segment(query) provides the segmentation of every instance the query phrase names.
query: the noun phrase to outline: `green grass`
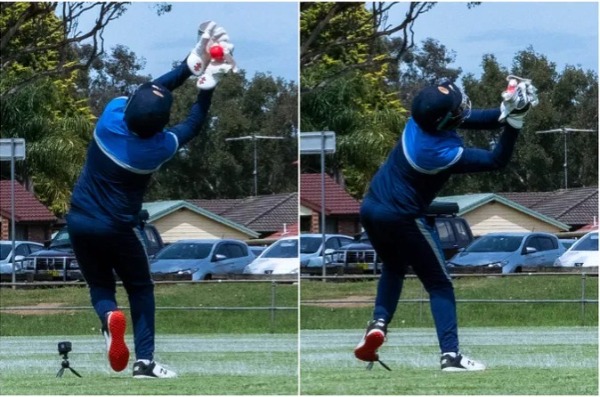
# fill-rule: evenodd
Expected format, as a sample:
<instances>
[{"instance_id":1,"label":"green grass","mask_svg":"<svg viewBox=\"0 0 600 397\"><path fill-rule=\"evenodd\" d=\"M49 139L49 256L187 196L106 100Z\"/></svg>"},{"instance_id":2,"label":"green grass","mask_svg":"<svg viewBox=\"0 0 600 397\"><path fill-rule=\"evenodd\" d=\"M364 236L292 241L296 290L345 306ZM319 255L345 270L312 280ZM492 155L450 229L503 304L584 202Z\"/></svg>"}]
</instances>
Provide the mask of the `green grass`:
<instances>
[{"instance_id":1,"label":"green grass","mask_svg":"<svg viewBox=\"0 0 600 397\"><path fill-rule=\"evenodd\" d=\"M106 395L186 395L253 395L296 395L298 390L297 379L297 334L211 335L158 335L156 359L178 373L178 378L161 380L138 380L131 377L131 367L118 374L110 370L105 358L104 343L101 338L82 337L69 337L74 349L69 353L70 365L81 374L82 379L67 371L60 379L56 377L62 361L56 350L59 337L0 337L0 370L2 374L1 394L38 395L42 394L75 395L99 394Z\"/></svg>"},{"instance_id":2,"label":"green grass","mask_svg":"<svg viewBox=\"0 0 600 397\"><path fill-rule=\"evenodd\" d=\"M190 310L189 308L232 307L271 307L272 291L271 283L195 283L182 285L160 284L155 287L156 303L158 308L156 318L156 329L158 334L165 333L175 334L200 333L296 333L298 328L297 322L298 314L297 310L276 310L273 316L270 310ZM84 287L61 287L38 289L20 289L0 288L0 307L44 306L63 307L85 307L85 310L21 311L16 312L0 311L0 336L43 335L99 335L99 322L90 304L88 289ZM298 292L297 284L275 284L275 306L296 308ZM117 299L122 306L126 307L128 303L124 289L120 286L117 291ZM179 307L188 308L184 310L161 310L160 307L174 308Z\"/></svg>"},{"instance_id":3,"label":"green grass","mask_svg":"<svg viewBox=\"0 0 600 397\"><path fill-rule=\"evenodd\" d=\"M361 337L363 330L337 330L301 331L301 394L306 395L519 395L598 395L598 333L596 327L562 327L506 328L491 328L464 328L460 330L462 350L466 354L485 363L488 367L487 371L468 373L444 373L439 370L439 354L434 330L430 328L391 328L387 340L380 350L380 358L393 369L390 373L377 364L371 371L365 370L365 364L352 357L352 349Z\"/></svg>"},{"instance_id":4,"label":"green grass","mask_svg":"<svg viewBox=\"0 0 600 397\"><path fill-rule=\"evenodd\" d=\"M376 289L377 281L329 282L301 280L301 329L354 329L359 324L364 324L371 316ZM458 302L457 307L460 326L577 326L598 324L598 303L586 303L583 313L581 303L512 303ZM563 300L574 300L581 299L581 275L562 275L560 276L502 277L464 277L455 279L454 284L457 300L468 299L540 300L544 299ZM417 327L426 327L433 326L428 302L405 302L411 299L426 299L427 295L416 278L407 278L405 282L403 291L393 324L398 326ZM598 300L598 276L585 278L585 295L587 299ZM334 304L330 302L314 302L321 300L341 300L366 302L362 304L350 302L342 304Z\"/></svg>"}]
</instances>

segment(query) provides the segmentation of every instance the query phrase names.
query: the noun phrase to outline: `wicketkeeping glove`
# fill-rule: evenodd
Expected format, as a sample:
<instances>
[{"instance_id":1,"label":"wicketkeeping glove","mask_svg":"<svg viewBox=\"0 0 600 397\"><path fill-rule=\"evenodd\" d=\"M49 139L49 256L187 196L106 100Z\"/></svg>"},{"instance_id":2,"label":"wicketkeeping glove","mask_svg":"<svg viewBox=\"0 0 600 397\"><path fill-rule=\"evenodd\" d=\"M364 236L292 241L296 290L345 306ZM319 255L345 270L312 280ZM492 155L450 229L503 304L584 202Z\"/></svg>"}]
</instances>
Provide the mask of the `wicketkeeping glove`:
<instances>
[{"instance_id":1,"label":"wicketkeeping glove","mask_svg":"<svg viewBox=\"0 0 600 397\"><path fill-rule=\"evenodd\" d=\"M232 55L234 47L226 31L223 27L219 26L213 21L202 22L199 28L198 43L191 52L187 59L188 66L194 75L199 76L196 84L199 89L204 90L208 90L214 88L220 80L224 74L230 71L237 72L237 67Z\"/></svg>"},{"instance_id":2,"label":"wicketkeeping glove","mask_svg":"<svg viewBox=\"0 0 600 397\"><path fill-rule=\"evenodd\" d=\"M514 128L522 129L525 115L529 112L530 108L539 105L539 100L537 94L537 89L532 85L531 80L512 75L507 76L508 86L506 90L502 93L503 100L500 106L501 114L498 121L505 121Z\"/></svg>"}]
</instances>

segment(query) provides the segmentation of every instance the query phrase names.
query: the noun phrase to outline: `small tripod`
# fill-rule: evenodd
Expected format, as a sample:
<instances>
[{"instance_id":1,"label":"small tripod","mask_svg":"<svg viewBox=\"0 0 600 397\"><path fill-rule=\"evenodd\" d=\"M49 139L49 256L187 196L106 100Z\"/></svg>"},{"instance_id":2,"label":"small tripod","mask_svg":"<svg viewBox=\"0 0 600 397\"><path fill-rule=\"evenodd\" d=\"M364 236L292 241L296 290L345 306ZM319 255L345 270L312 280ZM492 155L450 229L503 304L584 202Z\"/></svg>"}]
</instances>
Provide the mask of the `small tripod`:
<instances>
[{"instance_id":1,"label":"small tripod","mask_svg":"<svg viewBox=\"0 0 600 397\"><path fill-rule=\"evenodd\" d=\"M71 367L69 362L67 353L62 354L63 360L61 364L61 370L60 368L56 376L57 377L62 377L63 373L64 373L65 369L69 369L72 373L81 378L81 376L76 370Z\"/></svg>"}]
</instances>

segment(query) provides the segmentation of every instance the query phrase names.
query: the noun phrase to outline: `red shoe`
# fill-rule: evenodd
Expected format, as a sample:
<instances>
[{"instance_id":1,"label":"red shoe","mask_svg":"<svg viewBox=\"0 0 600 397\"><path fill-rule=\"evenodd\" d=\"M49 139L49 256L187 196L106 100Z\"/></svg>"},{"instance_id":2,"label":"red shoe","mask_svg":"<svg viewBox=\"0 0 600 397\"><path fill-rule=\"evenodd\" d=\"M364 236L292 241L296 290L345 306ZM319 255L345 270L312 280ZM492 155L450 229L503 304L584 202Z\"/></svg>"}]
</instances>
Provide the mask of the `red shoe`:
<instances>
[{"instance_id":1,"label":"red shoe","mask_svg":"<svg viewBox=\"0 0 600 397\"><path fill-rule=\"evenodd\" d=\"M372 320L369 324L365 333L362 339L354 350L355 357L363 361L369 362L368 369L372 368L373 362L378 362L387 369L390 370L389 367L380 361L377 351L385 341L387 330L387 324L382 320Z\"/></svg>"},{"instance_id":2,"label":"red shoe","mask_svg":"<svg viewBox=\"0 0 600 397\"><path fill-rule=\"evenodd\" d=\"M115 371L119 372L123 370L127 367L130 353L124 339L126 328L126 318L122 311L117 310L108 313L106 317L106 328L103 328L103 333L106 340L108 360L112 369Z\"/></svg>"}]
</instances>

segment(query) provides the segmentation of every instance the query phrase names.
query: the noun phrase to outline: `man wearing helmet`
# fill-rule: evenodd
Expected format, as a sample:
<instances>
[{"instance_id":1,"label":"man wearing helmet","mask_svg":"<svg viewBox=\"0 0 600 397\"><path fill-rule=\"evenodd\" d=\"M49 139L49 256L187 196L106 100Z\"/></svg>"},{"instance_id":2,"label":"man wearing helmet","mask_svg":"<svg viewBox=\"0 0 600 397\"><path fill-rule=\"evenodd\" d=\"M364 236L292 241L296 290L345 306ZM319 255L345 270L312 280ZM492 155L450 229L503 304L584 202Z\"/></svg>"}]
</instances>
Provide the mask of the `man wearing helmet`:
<instances>
[{"instance_id":1,"label":"man wearing helmet","mask_svg":"<svg viewBox=\"0 0 600 397\"><path fill-rule=\"evenodd\" d=\"M122 282L128 296L132 322L136 361L133 367L133 378L171 378L177 375L154 361L155 313L154 288L147 255L136 230L140 225L143 197L153 173L176 154L177 150L197 136L206 118L218 76L208 76L213 85L206 86L207 75L210 71L209 42L220 44L230 52L233 48L224 29L211 21L201 24L199 41L184 62L168 73L139 87L130 97L119 97L110 101L98 120L83 169L73 191L67 222L71 241L82 273L89 287L92 304L100 320L107 345L108 360L113 370L122 371L128 366L129 350L125 342L126 317L117 307L114 271ZM181 86L193 74L199 76L197 85L200 90L186 120L172 127L165 128L169 122L173 99L171 91ZM225 69L221 64L219 74Z\"/></svg>"},{"instance_id":2,"label":"man wearing helmet","mask_svg":"<svg viewBox=\"0 0 600 397\"><path fill-rule=\"evenodd\" d=\"M371 363L380 362L377 350L384 343L388 325L394 316L408 265L412 268L428 293L441 353L441 370L446 371L470 371L485 370L485 365L461 355L458 340L455 296L451 279L446 271L443 253L434 224L425 218L425 211L452 174L491 171L505 167L511 156L525 115L531 107L537 105L536 91L529 80L509 76L509 81L518 83L511 92L504 92L500 109L472 110L469 99L455 84L448 82L422 89L413 100L411 114L400 140L372 180L367 194L361 206L361 222L383 264L381 276L378 285L373 318L354 352L357 358ZM467 129L504 129L499 141L491 151L466 147L455 129L459 127Z\"/></svg>"}]
</instances>

